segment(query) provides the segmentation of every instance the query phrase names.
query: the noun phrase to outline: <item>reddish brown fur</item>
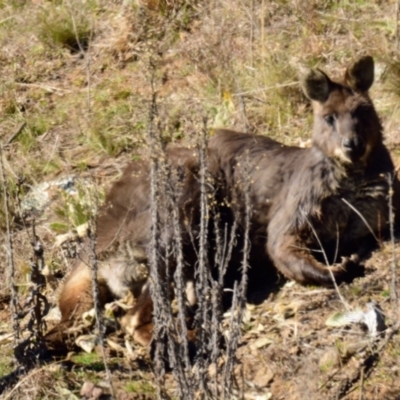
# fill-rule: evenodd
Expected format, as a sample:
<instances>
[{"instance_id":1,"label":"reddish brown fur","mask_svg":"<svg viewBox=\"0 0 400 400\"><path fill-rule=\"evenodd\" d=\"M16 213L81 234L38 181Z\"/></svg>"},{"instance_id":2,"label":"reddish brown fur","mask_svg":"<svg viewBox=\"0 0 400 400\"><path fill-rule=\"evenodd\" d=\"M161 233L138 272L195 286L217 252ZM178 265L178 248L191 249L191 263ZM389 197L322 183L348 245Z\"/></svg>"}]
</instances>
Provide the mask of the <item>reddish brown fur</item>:
<instances>
[{"instance_id":1,"label":"reddish brown fur","mask_svg":"<svg viewBox=\"0 0 400 400\"><path fill-rule=\"evenodd\" d=\"M384 235L388 227L388 191L387 174L393 174L393 163L383 142L381 124L367 92L373 80L373 60L365 56L347 70L343 83L334 82L320 71L310 71L303 81L304 92L313 100L314 116L313 146L306 149L285 146L266 137L221 130L210 141L208 147L208 170L214 181L215 195L218 205L214 211L221 212L222 223L231 224L234 217L243 223L244 190L249 190L252 213L250 235L252 247L250 257L250 265L265 267L269 261L284 275L301 283L332 285L332 280L325 261L313 250L325 250L330 263L339 263L330 269L338 282L358 273L358 259L363 258L370 249L373 237L363 220L347 203L359 211L377 236ZM119 298L131 290L138 299L135 308L122 318L122 324L143 344L151 339L152 317L152 303L146 283L147 250L151 235L149 163L137 161L129 165L122 178L112 187L98 220L98 253L103 261L99 270L102 301L109 295ZM169 161L174 169L181 171L178 202L186 263L186 281L192 281L197 257L188 235L198 230L199 212L199 195L198 162L191 149L174 148L168 151ZM64 323L77 316L92 305L89 268L83 262L76 267L67 280L60 297L60 306ZM160 242L161 248L171 242L173 233L168 223L168 210L161 210L161 219L164 223L164 232ZM235 250L240 254L241 244L239 239ZM398 195L396 180L396 200Z\"/></svg>"}]
</instances>

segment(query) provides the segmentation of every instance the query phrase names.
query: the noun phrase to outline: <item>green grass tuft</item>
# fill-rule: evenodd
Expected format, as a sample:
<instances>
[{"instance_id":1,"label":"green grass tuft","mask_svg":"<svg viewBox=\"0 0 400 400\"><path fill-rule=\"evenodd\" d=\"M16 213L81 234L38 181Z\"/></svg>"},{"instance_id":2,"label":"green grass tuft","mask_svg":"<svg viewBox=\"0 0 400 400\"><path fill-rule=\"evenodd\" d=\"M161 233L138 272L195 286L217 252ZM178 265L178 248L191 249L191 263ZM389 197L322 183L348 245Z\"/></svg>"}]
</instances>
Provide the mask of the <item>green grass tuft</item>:
<instances>
[{"instance_id":1,"label":"green grass tuft","mask_svg":"<svg viewBox=\"0 0 400 400\"><path fill-rule=\"evenodd\" d=\"M69 2L62 2L58 5L52 4L43 7L42 11L38 13L38 36L42 42L49 46L61 46L66 48L73 52L77 52L82 48L83 50L87 49L92 33L91 14L90 3L84 3L76 1Z\"/></svg>"},{"instance_id":2,"label":"green grass tuft","mask_svg":"<svg viewBox=\"0 0 400 400\"><path fill-rule=\"evenodd\" d=\"M131 381L126 385L124 386L124 390L131 393L144 394L155 394L156 390L154 386L149 382L141 381Z\"/></svg>"}]
</instances>

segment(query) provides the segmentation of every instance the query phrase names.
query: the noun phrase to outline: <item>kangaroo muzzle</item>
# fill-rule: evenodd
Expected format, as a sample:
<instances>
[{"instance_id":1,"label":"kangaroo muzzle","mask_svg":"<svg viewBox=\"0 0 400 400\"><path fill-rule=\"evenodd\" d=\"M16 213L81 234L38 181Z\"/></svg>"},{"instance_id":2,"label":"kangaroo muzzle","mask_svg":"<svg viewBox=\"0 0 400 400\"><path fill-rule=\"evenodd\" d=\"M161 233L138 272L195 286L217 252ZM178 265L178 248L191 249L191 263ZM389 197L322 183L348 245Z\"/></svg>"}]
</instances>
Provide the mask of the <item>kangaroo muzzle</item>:
<instances>
[{"instance_id":1,"label":"kangaroo muzzle","mask_svg":"<svg viewBox=\"0 0 400 400\"><path fill-rule=\"evenodd\" d=\"M358 136L351 136L353 137L344 138L342 141L342 147L344 152L352 161L356 161L362 157L365 154L366 146L365 142L363 138Z\"/></svg>"}]
</instances>

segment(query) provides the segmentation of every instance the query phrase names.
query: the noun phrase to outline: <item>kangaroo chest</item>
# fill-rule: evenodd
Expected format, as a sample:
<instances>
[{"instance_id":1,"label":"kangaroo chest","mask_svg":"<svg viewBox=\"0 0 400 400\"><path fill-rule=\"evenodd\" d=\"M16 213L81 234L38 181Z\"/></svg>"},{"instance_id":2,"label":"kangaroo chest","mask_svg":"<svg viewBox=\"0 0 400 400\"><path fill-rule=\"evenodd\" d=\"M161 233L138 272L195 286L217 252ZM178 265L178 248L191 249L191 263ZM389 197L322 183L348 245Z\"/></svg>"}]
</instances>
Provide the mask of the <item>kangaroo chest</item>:
<instances>
[{"instance_id":1,"label":"kangaroo chest","mask_svg":"<svg viewBox=\"0 0 400 400\"><path fill-rule=\"evenodd\" d=\"M333 239L339 235L339 239L346 241L362 237L368 235L373 231L374 235L379 237L387 230L388 224L388 211L389 185L386 177L378 175L373 177L343 180L336 192L324 199L321 204L320 215L317 219L319 227L318 231L327 239Z\"/></svg>"}]
</instances>

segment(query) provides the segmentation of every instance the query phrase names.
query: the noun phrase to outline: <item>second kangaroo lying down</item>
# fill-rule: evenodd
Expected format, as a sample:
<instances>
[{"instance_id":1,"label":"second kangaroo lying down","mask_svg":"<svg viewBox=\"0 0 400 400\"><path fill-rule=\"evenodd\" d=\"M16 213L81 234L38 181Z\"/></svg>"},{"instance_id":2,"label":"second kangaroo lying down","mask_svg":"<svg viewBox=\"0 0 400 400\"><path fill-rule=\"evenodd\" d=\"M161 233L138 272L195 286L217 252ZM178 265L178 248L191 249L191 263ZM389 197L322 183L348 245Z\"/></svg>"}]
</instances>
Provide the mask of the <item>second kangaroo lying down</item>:
<instances>
[{"instance_id":1,"label":"second kangaroo lying down","mask_svg":"<svg viewBox=\"0 0 400 400\"><path fill-rule=\"evenodd\" d=\"M207 167L215 192L214 215L219 214L219 223L231 226L234 219L239 222L238 232L243 228L244 190L248 190L251 209L250 238L251 242L250 267L266 267L271 263L285 276L303 284L311 283L327 286L332 284L331 272L338 283L360 273L359 259L365 257L377 237L383 237L388 229L389 174L394 175L394 167L387 148L383 145L382 126L367 92L374 80L374 65L372 57L363 57L348 68L341 82L334 82L321 70L309 70L302 82L304 93L312 102L314 113L314 130L311 148L302 148L285 146L266 137L221 130L210 139L207 150ZM150 192L151 188L149 162L135 161L129 165L121 179L112 186L98 219L99 286L102 302L124 296L130 291L138 299L135 307L122 318L121 323L139 342L146 344L151 339L152 305L147 282L148 264L148 249L151 238ZM194 282L197 257L200 205L199 162L191 149L174 148L167 151L171 167L179 178L179 193L177 201L185 267L185 281ZM92 306L91 273L84 260L76 266L67 279L60 295L60 307L64 324L78 317ZM168 218L169 210L160 209L161 224L160 251L172 243L174 232ZM327 261L316 256L322 248L326 254ZM195 290L188 298L191 303L196 304ZM242 244L239 239L234 250L240 254ZM398 195L397 184L395 180L395 202ZM333 264L329 271L326 262ZM173 254L170 264L174 269ZM213 245L208 245L209 251L213 251ZM210 253L209 261L215 258Z\"/></svg>"}]
</instances>

